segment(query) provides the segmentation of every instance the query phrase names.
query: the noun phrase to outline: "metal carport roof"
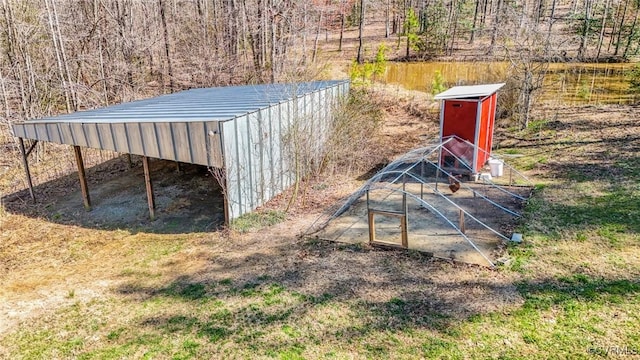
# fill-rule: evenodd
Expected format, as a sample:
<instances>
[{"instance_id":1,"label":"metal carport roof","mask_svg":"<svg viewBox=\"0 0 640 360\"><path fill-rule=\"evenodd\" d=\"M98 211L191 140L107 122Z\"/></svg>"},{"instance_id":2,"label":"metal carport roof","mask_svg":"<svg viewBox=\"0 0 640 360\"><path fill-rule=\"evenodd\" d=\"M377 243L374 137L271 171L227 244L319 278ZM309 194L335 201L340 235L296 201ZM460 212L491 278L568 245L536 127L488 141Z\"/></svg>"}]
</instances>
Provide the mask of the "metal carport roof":
<instances>
[{"instance_id":1,"label":"metal carport roof","mask_svg":"<svg viewBox=\"0 0 640 360\"><path fill-rule=\"evenodd\" d=\"M222 159L219 121L227 121L312 92L338 84L345 81L318 81L304 83L286 84L251 85L193 89L143 100L135 101L92 110L80 111L69 114L30 120L12 125L14 137L94 148L215 167L222 167Z\"/></svg>"},{"instance_id":2,"label":"metal carport roof","mask_svg":"<svg viewBox=\"0 0 640 360\"><path fill-rule=\"evenodd\" d=\"M35 201L28 166L28 156L33 148L25 149L24 139L73 145L76 156L85 206L89 208L90 204L80 147L87 147L143 156L149 201L149 208L153 217L153 196L148 170L148 157L220 168L225 168L234 158L236 175L247 170L241 162L246 161L249 167L258 165L251 165L252 153L257 151L261 155L282 156L282 141L269 140L270 145L276 144L280 149L263 149L264 144L261 138L271 137L271 134L256 133L261 127L260 122L277 125L279 130L272 136L284 136L285 127L291 125L292 118L310 116L312 132L314 121L327 121L330 104L348 91L349 84L348 79L286 84L251 85L193 89L171 94L90 110L14 123L11 127L14 135L18 138L31 194ZM232 216L238 216L269 199L262 195L260 199L252 200L249 206L242 206L242 201L232 201L228 207L233 208ZM261 186L274 188L267 194L273 196L284 189L285 181L278 184L248 184L242 187ZM237 154L228 154L228 158L224 157L225 148L238 152L240 148L248 154L239 159ZM234 129L235 134L223 135L223 128ZM265 118L265 114L269 114L273 112L279 119ZM236 190L237 197L244 196L244 190ZM247 135L239 136L238 129L244 129ZM249 171L262 174L269 169ZM312 115L321 108L324 115ZM327 130L324 125L315 130ZM223 125L233 121L233 126ZM286 124L281 118L286 116ZM267 166L260 161L259 166Z\"/></svg>"}]
</instances>

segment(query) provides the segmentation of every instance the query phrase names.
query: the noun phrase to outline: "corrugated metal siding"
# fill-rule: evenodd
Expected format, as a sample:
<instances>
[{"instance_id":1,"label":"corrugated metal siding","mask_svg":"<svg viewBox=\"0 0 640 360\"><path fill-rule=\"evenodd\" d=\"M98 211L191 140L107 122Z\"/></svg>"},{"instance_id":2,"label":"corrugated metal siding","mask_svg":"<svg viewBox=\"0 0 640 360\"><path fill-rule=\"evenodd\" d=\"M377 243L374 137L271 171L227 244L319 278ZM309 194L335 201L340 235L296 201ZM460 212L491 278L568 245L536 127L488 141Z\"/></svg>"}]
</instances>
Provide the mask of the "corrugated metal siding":
<instances>
[{"instance_id":1,"label":"corrugated metal siding","mask_svg":"<svg viewBox=\"0 0 640 360\"><path fill-rule=\"evenodd\" d=\"M273 119L272 108L303 94L314 93L321 89L335 87L345 81L321 81L299 84L278 84L196 89L108 107L24 122L12 125L14 135L22 138L95 148L216 167L223 167L219 121L224 121L252 113L251 129L256 140L272 142ZM274 153L271 146L267 146L254 161L260 164L264 161L272 162ZM258 188L259 198L269 197L274 191L269 188ZM256 175L270 178L273 174L264 165ZM257 124L254 115L260 118ZM252 202L257 200L253 195Z\"/></svg>"},{"instance_id":2,"label":"corrugated metal siding","mask_svg":"<svg viewBox=\"0 0 640 360\"><path fill-rule=\"evenodd\" d=\"M232 120L221 122L224 150L224 159L227 178L227 192L228 213L231 220L253 210L284 191L296 181L295 164L287 144L293 126L296 121L313 155L317 156L316 161L320 161L332 118L331 114L339 98L345 96L349 89L349 82L335 82L329 86L317 88L313 91Z\"/></svg>"},{"instance_id":3,"label":"corrugated metal siding","mask_svg":"<svg viewBox=\"0 0 640 360\"><path fill-rule=\"evenodd\" d=\"M223 167L218 120L208 122L134 122L122 123L82 123L72 122L32 123L28 122L13 125L14 136L22 138L115 151L164 159L215 167Z\"/></svg>"},{"instance_id":4,"label":"corrugated metal siding","mask_svg":"<svg viewBox=\"0 0 640 360\"><path fill-rule=\"evenodd\" d=\"M226 193L230 220L253 210L291 186L295 181L295 168L287 141L294 122L301 127L312 153L320 157L331 123L331 112L339 98L345 96L349 89L349 81L321 81L309 83L244 86L188 90L179 93L92 110L14 124L12 128L16 137L116 151L225 169L227 186Z\"/></svg>"}]
</instances>

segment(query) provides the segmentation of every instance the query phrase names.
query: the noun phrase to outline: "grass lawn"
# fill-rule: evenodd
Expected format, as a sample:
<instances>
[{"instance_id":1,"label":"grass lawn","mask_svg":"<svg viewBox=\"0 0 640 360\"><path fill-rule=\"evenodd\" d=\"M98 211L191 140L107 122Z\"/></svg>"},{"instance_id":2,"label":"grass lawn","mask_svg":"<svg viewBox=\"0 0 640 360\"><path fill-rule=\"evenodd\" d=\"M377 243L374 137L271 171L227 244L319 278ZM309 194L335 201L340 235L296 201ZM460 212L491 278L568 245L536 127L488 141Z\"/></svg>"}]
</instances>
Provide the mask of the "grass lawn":
<instances>
[{"instance_id":1,"label":"grass lawn","mask_svg":"<svg viewBox=\"0 0 640 360\"><path fill-rule=\"evenodd\" d=\"M134 358L174 359L229 358L310 359L394 358L401 359L429 358L571 359L640 355L640 125L637 120L640 111L630 107L587 107L570 110L546 110L556 112L560 123L536 123L536 132L501 133L498 152L516 156L514 162L538 183L520 225L525 241L508 248L511 261L495 270L432 259L420 253L383 250L295 238L291 230L316 214L278 215L280 223L257 231L244 224L246 233L217 233L157 234L141 231L93 229L53 223L41 218L2 213L0 260L4 267L0 299L7 300L0 314L14 322L0 333L0 359L111 359Z\"/></svg>"}]
</instances>

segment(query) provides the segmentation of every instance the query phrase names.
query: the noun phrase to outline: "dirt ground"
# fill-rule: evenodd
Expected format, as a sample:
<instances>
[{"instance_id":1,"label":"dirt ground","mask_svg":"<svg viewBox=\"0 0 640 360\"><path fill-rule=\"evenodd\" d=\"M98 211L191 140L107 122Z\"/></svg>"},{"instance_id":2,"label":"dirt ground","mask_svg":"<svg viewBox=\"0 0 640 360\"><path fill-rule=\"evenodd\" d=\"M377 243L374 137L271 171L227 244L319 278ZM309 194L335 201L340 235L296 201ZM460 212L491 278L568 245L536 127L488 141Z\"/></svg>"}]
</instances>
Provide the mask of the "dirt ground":
<instances>
[{"instance_id":1,"label":"dirt ground","mask_svg":"<svg viewBox=\"0 0 640 360\"><path fill-rule=\"evenodd\" d=\"M4 212L0 226L0 284L0 338L20 324L76 302L119 295L127 284L126 273L142 262L153 264L156 281L167 282L233 278L241 281L268 275L294 290L315 294L330 292L377 302L402 294L429 300L429 307L457 317L509 308L522 302L511 275L402 251L389 251L299 238L309 227L363 184L375 169L365 169L355 174L340 174L306 183L300 197L281 224L244 234L215 231L221 219L220 202L210 175L198 168L185 168L178 174L173 163L152 161L158 205L157 220L149 221L140 164L131 169L122 157L89 169L88 174L94 209L87 213L83 208L75 173L37 186L39 202L35 205L28 203L25 192L4 194ZM628 106L606 106L575 109L540 108L539 118L549 119L540 135L534 139L498 132L495 143L499 146L518 144L518 148L534 151L541 144L557 142L559 136L571 139L558 144L566 149L564 156L533 164L519 163L529 169L527 175L548 182L581 166L590 166L595 171L607 171L607 164L615 161L616 153L640 151L624 146L640 134L636 119L640 109ZM372 155L372 164L387 161L437 136L437 117L420 98L409 93L401 100L387 106L379 151ZM285 193L266 207L282 210L292 193ZM603 142L620 145L614 148L603 148ZM138 258L147 250L150 261ZM603 117L608 121L607 127L600 124Z\"/></svg>"},{"instance_id":2,"label":"dirt ground","mask_svg":"<svg viewBox=\"0 0 640 360\"><path fill-rule=\"evenodd\" d=\"M76 299L88 300L102 296L120 281L108 269L113 266L121 271L128 265L113 259L118 257L117 240L129 235L150 234L177 236L184 234L215 232L223 223L224 218L222 197L218 186L205 167L182 163L178 172L176 163L162 160L152 160L150 164L156 204L156 218L150 220L141 162L134 156L131 168L125 155L87 169L87 173L92 209L88 212L84 207L76 173L39 184L35 188L37 203L33 205L26 190L3 195L4 213L0 222L0 236L3 240L0 246L0 280L3 285L0 296L0 335L17 324ZM70 287L74 289L72 298L68 297ZM128 252L136 248L128 244Z\"/></svg>"},{"instance_id":3,"label":"dirt ground","mask_svg":"<svg viewBox=\"0 0 640 360\"><path fill-rule=\"evenodd\" d=\"M163 160L150 160L150 168L156 206L155 219L151 222L148 206L141 160L134 156L131 167L125 155L90 168L87 173L89 191L92 208L88 211L84 208L82 197L75 174L43 183L34 188L39 203L35 205L26 200L26 190L6 196L5 209L9 212L43 217L52 222L98 229L133 229L137 231L164 233L201 232L215 230L224 223L223 203L219 186L205 167L189 164L179 164Z\"/></svg>"},{"instance_id":4,"label":"dirt ground","mask_svg":"<svg viewBox=\"0 0 640 360\"><path fill-rule=\"evenodd\" d=\"M514 212L522 210L523 200L483 183L465 182L464 187L454 193L450 191L446 182L439 182L437 192L435 182L428 182L421 187L418 183L405 184L405 190L412 195L407 197L407 228L408 248L424 252L436 257L485 266L492 266L504 253L504 248L518 218L486 200L488 199ZM367 244L370 239L366 196L362 196L346 212L331 220L316 234L319 238L354 244ZM401 246L401 230L400 217L378 214L375 217L375 240L379 242ZM374 210L389 211L402 214L403 195L399 192L392 192L386 188L369 192L369 207ZM531 187L505 188L526 199L531 191ZM460 226L460 213L458 209L463 209L467 215L463 219L466 239L455 228ZM397 188L397 184L377 183L378 187ZM420 203L418 199L424 200L425 204Z\"/></svg>"},{"instance_id":5,"label":"dirt ground","mask_svg":"<svg viewBox=\"0 0 640 360\"><path fill-rule=\"evenodd\" d=\"M223 222L222 197L215 181L205 168L182 163L179 173L174 162L151 160L151 171L156 203L156 219L150 220L140 159L134 156L132 169L125 156L94 156L86 152L87 162L87 175L92 206L90 212L84 209L77 176L67 148L48 147L50 153L32 164L33 168L37 203L31 203L26 189L2 194L3 213L0 219L0 268L0 281L3 285L0 295L0 337L18 324L76 301L85 301L106 296L125 281L120 274L139 261L135 255L145 246L157 242L164 246L173 242L180 244L187 240L190 256L175 260L181 267L171 271L188 273L194 268L205 273L215 267L221 277L250 276L258 267L271 274L278 269L265 261L274 257L288 266L304 258L309 261L307 246L298 242L300 236L330 208L357 189L372 172L369 168L359 169L350 174L332 174L330 178L316 179L304 184L284 223L249 234L230 233L220 228ZM399 102L394 96L382 95L386 120L379 139L380 150L371 156L371 164L384 163L437 133L435 113L422 105L415 105L415 99L424 95L407 91ZM24 178L18 159L8 158L10 181L11 190ZM288 191L267 204L264 209L284 210L292 194ZM345 278L341 262L328 265L334 278ZM324 243L321 247L325 253L315 256L326 259L336 246ZM315 284L299 284L305 287L318 287L325 279ZM363 252L361 261L369 261ZM283 276L274 272L273 277ZM9 156L16 152L5 152Z\"/></svg>"}]
</instances>

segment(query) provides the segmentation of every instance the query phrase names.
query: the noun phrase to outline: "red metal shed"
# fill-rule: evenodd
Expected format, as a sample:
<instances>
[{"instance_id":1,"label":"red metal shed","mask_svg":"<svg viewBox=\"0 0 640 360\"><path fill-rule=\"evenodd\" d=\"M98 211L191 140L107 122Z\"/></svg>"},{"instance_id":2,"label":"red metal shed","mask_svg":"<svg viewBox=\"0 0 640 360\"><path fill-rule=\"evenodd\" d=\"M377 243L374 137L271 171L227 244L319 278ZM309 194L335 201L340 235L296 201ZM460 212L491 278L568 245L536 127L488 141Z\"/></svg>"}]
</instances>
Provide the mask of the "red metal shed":
<instances>
[{"instance_id":1,"label":"red metal shed","mask_svg":"<svg viewBox=\"0 0 640 360\"><path fill-rule=\"evenodd\" d=\"M440 116L440 138L441 142L447 141L444 146L446 150L441 156L441 166L458 173L478 173L488 160L491 152L498 90L506 84L500 83L498 84L491 84L467 86L457 86L447 90L435 96L434 99L442 100ZM461 160L465 164L460 164Z\"/></svg>"}]
</instances>

